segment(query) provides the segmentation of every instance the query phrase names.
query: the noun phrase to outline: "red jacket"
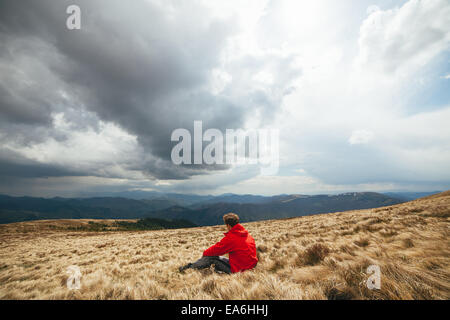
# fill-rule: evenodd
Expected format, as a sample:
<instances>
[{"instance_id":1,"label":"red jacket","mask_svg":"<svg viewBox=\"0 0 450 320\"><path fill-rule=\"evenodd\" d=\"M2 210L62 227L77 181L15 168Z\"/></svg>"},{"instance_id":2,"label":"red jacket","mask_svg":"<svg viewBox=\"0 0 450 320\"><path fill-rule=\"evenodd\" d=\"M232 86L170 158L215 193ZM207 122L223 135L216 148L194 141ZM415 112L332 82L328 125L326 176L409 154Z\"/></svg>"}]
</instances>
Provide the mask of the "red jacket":
<instances>
[{"instance_id":1,"label":"red jacket","mask_svg":"<svg viewBox=\"0 0 450 320\"><path fill-rule=\"evenodd\" d=\"M237 224L226 233L224 233L225 237L221 241L207 249L203 252L203 256L220 256L229 253L229 261L232 273L233 273L249 269L255 267L258 261L256 254L255 240L241 224Z\"/></svg>"}]
</instances>

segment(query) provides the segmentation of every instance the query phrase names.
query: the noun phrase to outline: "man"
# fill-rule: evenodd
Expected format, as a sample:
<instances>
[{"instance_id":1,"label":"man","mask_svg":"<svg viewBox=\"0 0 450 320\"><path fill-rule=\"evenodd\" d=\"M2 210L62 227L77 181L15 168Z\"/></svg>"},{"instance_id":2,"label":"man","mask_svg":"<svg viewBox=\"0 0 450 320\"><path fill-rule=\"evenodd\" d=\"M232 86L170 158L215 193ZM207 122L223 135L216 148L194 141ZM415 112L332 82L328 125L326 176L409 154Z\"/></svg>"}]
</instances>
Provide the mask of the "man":
<instances>
[{"instance_id":1,"label":"man","mask_svg":"<svg viewBox=\"0 0 450 320\"><path fill-rule=\"evenodd\" d=\"M239 224L239 216L233 213L229 213L222 216L228 232L224 233L225 237L219 242L207 249L203 253L203 257L194 263L190 263L179 268L180 273L181 272L189 268L201 269L208 268L214 263L216 271L230 274L254 268L258 261L256 254L255 240L241 224ZM229 253L229 259L220 256Z\"/></svg>"}]
</instances>

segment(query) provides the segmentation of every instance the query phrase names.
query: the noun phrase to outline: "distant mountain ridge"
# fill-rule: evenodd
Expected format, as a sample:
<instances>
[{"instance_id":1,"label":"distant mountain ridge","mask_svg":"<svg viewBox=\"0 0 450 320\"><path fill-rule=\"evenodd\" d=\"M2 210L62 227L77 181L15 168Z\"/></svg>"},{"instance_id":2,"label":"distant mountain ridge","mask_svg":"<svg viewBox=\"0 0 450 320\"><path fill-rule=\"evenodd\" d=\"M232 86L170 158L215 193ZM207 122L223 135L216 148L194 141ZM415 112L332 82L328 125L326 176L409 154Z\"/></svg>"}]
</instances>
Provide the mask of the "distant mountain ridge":
<instances>
[{"instance_id":1,"label":"distant mountain ridge","mask_svg":"<svg viewBox=\"0 0 450 320\"><path fill-rule=\"evenodd\" d=\"M350 193L335 195L300 196L296 195L279 197L275 200L262 203L228 203L222 202L204 206L197 208L188 208L177 206L150 213L150 217L170 219L186 219L200 226L221 224L223 214L230 212L238 213L242 222L276 219L342 211L373 208L392 205L405 202L382 194L370 192L364 192L362 193Z\"/></svg>"},{"instance_id":2,"label":"distant mountain ridge","mask_svg":"<svg viewBox=\"0 0 450 320\"><path fill-rule=\"evenodd\" d=\"M256 195L243 195L227 194L219 196L206 196L175 194L153 194L153 198L139 200L119 197L65 198L56 197L52 198L16 197L0 195L0 223L7 223L32 220L53 219L139 219L148 217L166 219L184 219L192 222L200 226L221 224L223 214L230 212L235 212L239 214L242 221L252 221L283 218L322 213L379 207L400 203L405 201L378 193L370 192L363 192L359 193L347 193L335 195L281 195L268 197Z\"/></svg>"},{"instance_id":3,"label":"distant mountain ridge","mask_svg":"<svg viewBox=\"0 0 450 320\"><path fill-rule=\"evenodd\" d=\"M443 191L434 191L430 192L388 192L382 193L388 196L402 200L409 201L440 193Z\"/></svg>"}]
</instances>

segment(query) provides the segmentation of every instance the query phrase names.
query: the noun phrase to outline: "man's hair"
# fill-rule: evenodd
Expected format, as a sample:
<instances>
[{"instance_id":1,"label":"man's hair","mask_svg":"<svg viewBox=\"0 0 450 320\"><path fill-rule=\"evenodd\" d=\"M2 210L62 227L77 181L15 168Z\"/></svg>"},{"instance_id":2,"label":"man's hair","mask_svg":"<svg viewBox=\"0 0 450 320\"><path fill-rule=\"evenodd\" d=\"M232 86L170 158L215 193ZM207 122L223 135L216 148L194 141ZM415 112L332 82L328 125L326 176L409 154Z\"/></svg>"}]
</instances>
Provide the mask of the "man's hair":
<instances>
[{"instance_id":1,"label":"man's hair","mask_svg":"<svg viewBox=\"0 0 450 320\"><path fill-rule=\"evenodd\" d=\"M224 223L230 225L232 227L239 223L239 216L236 214L232 213L228 213L223 216Z\"/></svg>"}]
</instances>

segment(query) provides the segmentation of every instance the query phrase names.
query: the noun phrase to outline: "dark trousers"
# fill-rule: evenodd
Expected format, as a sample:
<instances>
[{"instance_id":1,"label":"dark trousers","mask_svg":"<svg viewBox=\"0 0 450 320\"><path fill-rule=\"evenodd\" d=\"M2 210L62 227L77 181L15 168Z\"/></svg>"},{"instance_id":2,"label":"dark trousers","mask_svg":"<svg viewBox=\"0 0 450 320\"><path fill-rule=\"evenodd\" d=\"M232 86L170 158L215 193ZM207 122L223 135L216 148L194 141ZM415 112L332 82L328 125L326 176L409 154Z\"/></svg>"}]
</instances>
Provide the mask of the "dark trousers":
<instances>
[{"instance_id":1,"label":"dark trousers","mask_svg":"<svg viewBox=\"0 0 450 320\"><path fill-rule=\"evenodd\" d=\"M201 269L209 268L210 266L214 264L215 266L215 271L220 271L225 273L230 274L231 272L229 261L227 258L216 256L204 256L198 260L190 265L190 268Z\"/></svg>"}]
</instances>

